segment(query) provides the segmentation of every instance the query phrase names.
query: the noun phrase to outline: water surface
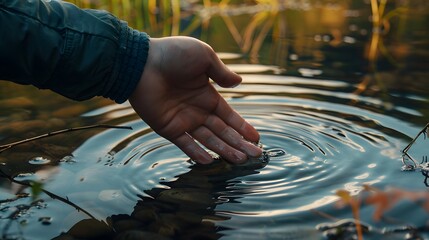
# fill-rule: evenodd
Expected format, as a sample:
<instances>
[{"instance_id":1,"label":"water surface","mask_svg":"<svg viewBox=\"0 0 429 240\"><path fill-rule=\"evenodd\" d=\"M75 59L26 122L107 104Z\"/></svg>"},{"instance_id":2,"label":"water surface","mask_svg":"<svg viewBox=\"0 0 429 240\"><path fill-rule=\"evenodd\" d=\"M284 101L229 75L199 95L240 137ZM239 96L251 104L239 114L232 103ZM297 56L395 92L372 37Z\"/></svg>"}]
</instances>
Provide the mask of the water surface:
<instances>
[{"instance_id":1,"label":"water surface","mask_svg":"<svg viewBox=\"0 0 429 240\"><path fill-rule=\"evenodd\" d=\"M31 190L2 178L0 225L3 239L46 239L58 236L88 239L111 239L129 236L159 239L327 239L326 233L320 229L321 224L335 224L342 220L353 223L350 207L339 208L337 191L341 189L360 197L366 184L384 191L393 188L420 194L427 193L426 178L420 171L402 172L401 151L429 121L428 110L427 60L427 29L418 27L427 23L427 8L417 10L410 5L405 6L417 11L414 16L405 14L410 20L403 22L392 21L392 26L401 23L414 28L412 32L390 31L396 34L381 36L390 50L403 46L402 52L392 52L399 65L393 65L382 51L377 59L366 59L365 50L372 42L369 3L362 5L317 5L306 9L288 8L276 13L273 26L286 24L288 28L272 28L258 50L245 52L237 46L232 37L219 40L221 31L225 36L232 33L226 17L231 18L237 26L245 20L252 21L253 11L213 15L211 25L201 37L212 45L227 65L243 77L243 84L233 89L217 88L232 106L258 129L262 146L268 152L285 151L271 157L266 165L234 166L220 160L209 166L197 165L172 144L159 136L140 120L128 104L115 105L105 99L95 99L82 103L73 102L46 91L0 82L0 140L2 144L60 129L101 123L130 127L134 130L112 129L98 129L67 133L10 149L0 154L3 171L20 181L31 180L43 183L43 188L56 195L41 194L36 202L31 197ZM418 202L402 199L384 212L385 219L374 220L375 206L362 204L360 208L360 219L371 228L365 234L365 239L403 239L412 232L407 226L416 227L415 234L428 239L428 212ZM314 24L308 16L318 11L330 11L344 16L342 22L323 21L309 29L298 28L299 18L305 27ZM418 161L428 154L424 147L428 142L422 137L411 152ZM347 239L356 232L336 234L337 239ZM287 29L279 39L277 29ZM387 9L394 11L399 3ZM71 203L86 211L78 211Z\"/></svg>"}]
</instances>

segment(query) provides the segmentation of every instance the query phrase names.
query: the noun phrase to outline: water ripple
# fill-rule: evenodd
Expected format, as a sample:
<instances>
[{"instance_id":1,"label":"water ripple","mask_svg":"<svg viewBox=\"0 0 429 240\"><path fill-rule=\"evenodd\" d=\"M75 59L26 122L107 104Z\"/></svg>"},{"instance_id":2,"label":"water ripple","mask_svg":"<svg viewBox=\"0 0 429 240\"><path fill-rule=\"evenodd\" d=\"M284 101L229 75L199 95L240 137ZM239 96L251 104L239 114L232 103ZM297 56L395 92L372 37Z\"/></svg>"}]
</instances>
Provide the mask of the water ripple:
<instances>
[{"instance_id":1,"label":"water ripple","mask_svg":"<svg viewBox=\"0 0 429 240\"><path fill-rule=\"evenodd\" d=\"M397 180L396 175L400 170L400 148L408 136L402 132L413 132L415 128L393 117L378 113L368 106L384 107L377 100L348 93L350 85L339 81L318 81L284 77L281 83L276 83L277 76L258 76L264 79L265 89L260 87L256 76L245 77L243 86L233 90L222 90L230 104L260 131L262 147L271 155L267 166L234 166L221 160L207 166L194 164L175 146L152 131L146 124L135 118L130 120L130 108L107 107L92 111L88 115L99 115L113 119L121 124L134 127L132 131L107 130L90 138L73 153L73 163L63 162L55 181L48 182L46 187L51 191L68 198L100 219L109 219L119 213L131 217L144 214L157 217L151 220L156 224L166 224L162 218L166 212L170 214L165 222L178 221L184 226L182 212L192 213L192 221L209 222L215 226L214 233L221 229L225 239L256 238L254 229L258 229L258 238L279 238L297 230L286 226L298 226L312 232L315 226L325 219L316 213L323 211L333 215L338 214L329 207L339 198L334 193L340 188L357 195L362 189L362 184L375 184L387 186ZM67 210L57 210L54 220L66 215L75 221L81 218ZM287 86L288 84L306 86L299 89ZM56 227L55 220L49 227ZM170 220L173 216L181 220ZM60 205L54 201L51 206Z\"/></svg>"}]
</instances>

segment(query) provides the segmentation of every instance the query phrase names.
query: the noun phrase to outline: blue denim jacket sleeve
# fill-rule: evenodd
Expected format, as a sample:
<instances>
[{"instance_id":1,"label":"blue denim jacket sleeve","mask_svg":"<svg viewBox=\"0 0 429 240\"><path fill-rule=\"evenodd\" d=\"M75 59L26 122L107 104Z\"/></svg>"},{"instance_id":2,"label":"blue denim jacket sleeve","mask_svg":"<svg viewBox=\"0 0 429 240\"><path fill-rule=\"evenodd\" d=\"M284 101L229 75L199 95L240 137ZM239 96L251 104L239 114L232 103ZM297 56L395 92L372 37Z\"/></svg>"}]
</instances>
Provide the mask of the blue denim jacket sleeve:
<instances>
[{"instance_id":1,"label":"blue denim jacket sleeve","mask_svg":"<svg viewBox=\"0 0 429 240\"><path fill-rule=\"evenodd\" d=\"M60 1L38 0L0 0L0 79L12 81L22 84L31 84L42 89L50 89L69 98L77 100L84 100L97 96L103 96L119 103L126 101L136 87L144 68L149 50L149 36L143 32L137 31L127 26L126 22L121 21L106 11L86 9L81 9L72 4Z\"/></svg>"}]
</instances>

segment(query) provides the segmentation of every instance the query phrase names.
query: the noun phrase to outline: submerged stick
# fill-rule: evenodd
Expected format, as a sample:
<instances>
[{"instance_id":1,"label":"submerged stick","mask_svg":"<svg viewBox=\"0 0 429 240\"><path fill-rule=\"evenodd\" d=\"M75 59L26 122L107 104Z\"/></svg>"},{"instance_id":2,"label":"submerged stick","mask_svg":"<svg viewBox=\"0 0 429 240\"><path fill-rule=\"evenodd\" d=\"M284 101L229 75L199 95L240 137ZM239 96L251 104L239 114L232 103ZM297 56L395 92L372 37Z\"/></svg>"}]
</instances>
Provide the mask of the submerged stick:
<instances>
[{"instance_id":1,"label":"submerged stick","mask_svg":"<svg viewBox=\"0 0 429 240\"><path fill-rule=\"evenodd\" d=\"M406 153L418 138L421 134L426 134L428 130L429 126L429 123L426 124L426 125L416 136L402 151L404 153Z\"/></svg>"},{"instance_id":2,"label":"submerged stick","mask_svg":"<svg viewBox=\"0 0 429 240\"><path fill-rule=\"evenodd\" d=\"M424 128L420 131L402 151L402 163L408 168L411 166L407 164L406 163L406 158L413 162L412 170L413 170L419 166L418 162L408 154L408 151L411 147L422 134L425 136L428 134L429 128L429 123L427 123Z\"/></svg>"},{"instance_id":3,"label":"submerged stick","mask_svg":"<svg viewBox=\"0 0 429 240\"><path fill-rule=\"evenodd\" d=\"M91 129L96 128L106 128L125 129L132 130L132 127L128 126L117 126L111 125L99 124L97 125L92 125L80 127L70 128L51 132L34 137L26 139L11 143L3 145L0 146L0 153L15 146L44 138L61 134L69 132L76 131Z\"/></svg>"}]
</instances>

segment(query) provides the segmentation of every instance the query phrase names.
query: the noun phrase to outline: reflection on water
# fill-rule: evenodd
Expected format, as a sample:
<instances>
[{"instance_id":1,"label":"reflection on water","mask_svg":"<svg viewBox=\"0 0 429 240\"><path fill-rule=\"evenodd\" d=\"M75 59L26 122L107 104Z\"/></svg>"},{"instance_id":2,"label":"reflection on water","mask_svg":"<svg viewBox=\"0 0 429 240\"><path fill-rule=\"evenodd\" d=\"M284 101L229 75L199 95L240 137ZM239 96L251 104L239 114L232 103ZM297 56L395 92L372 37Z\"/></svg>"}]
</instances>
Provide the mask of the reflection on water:
<instances>
[{"instance_id":1,"label":"reflection on water","mask_svg":"<svg viewBox=\"0 0 429 240\"><path fill-rule=\"evenodd\" d=\"M112 129L104 131L89 138L81 145L47 177L40 174L20 175L17 180L46 179L44 188L71 201L92 214L96 219L88 220L88 216L61 202L43 195L43 206L32 207L11 223L7 232L18 234L22 229L27 236L41 235L41 224L43 231L51 233L50 237L57 235L91 238L91 233L108 239L114 236L138 236L165 237L179 239L238 239L242 238L261 239L284 239L286 235L294 239L320 239L321 233L314 227L318 224L332 221L324 215L331 215L337 220L350 217L350 211L335 209L332 204L339 198L334 193L339 189L344 189L353 194L359 194L364 184L382 186L393 186L410 190L423 190L422 175L401 173L401 147L405 145L417 128L401 120L396 116L409 117L409 112L392 107L390 116L371 110L384 108L378 99L357 96L346 92L354 87L342 81L319 81L294 77L251 74L243 74L244 81L240 87L223 92L233 106L259 130L264 150L273 153L267 166L233 166L220 160L209 166L195 165L172 144L158 136L139 120L128 120L132 114L129 108L107 106L88 112L88 116L99 118L108 116L121 124L133 127L133 131ZM416 225L422 225L427 215L414 212L411 207L401 211L401 218ZM29 198L21 198L3 207L3 217L12 214L20 204L29 204ZM50 217L50 224L37 223L37 219ZM361 219L374 224L370 214L364 214ZM24 220L28 223L24 228L20 222ZM274 154L283 148L283 154ZM362 208L368 212L371 208Z\"/></svg>"},{"instance_id":2,"label":"reflection on water","mask_svg":"<svg viewBox=\"0 0 429 240\"><path fill-rule=\"evenodd\" d=\"M42 193L39 200L33 202L30 189L1 180L0 227L3 239L44 239L57 237L63 239L320 239L325 232L320 229L353 228L345 235L334 235L333 240L356 236L350 208L337 209L334 204L338 199L337 190L343 189L355 196L361 194L365 184L384 189L391 187L424 193L427 189L424 183L427 179L418 172L401 172L401 151L429 120L427 70L421 59L428 56L421 47L427 45L427 30L421 30L427 21L421 18L429 10L423 7L410 16L408 11L394 9L417 9L408 1L385 6L384 19L392 19L389 33L374 39L370 29L376 24L367 19L373 12L371 2L348 1L342 4L308 5L304 8L285 5L269 8L265 4L254 7L244 5L230 10L214 4L191 19L202 18L203 14L210 14L209 23L189 32L211 43L229 67L243 76L243 84L233 89L218 89L231 105L259 130L261 143L269 159L265 162L257 160L246 165L234 166L220 160L208 166L196 165L171 143L160 137L136 116L128 104L114 105L104 99L96 99L83 103L74 103L51 93L0 82L0 140L2 144L56 130L98 123L131 126L133 130L110 129L68 133L10 149L0 154L2 172L15 176L15 180L43 182L43 188L67 200L62 201ZM359 216L368 228L364 239L403 239L413 233L405 226L415 226L420 237L428 238L428 214L417 204L404 200L399 206L385 211L386 218L376 222L372 217L375 209L362 203ZM418 159L427 154L423 137L409 153ZM383 44L372 57L365 56L364 51L375 42ZM189 10L202 5L193 2L182 8ZM389 53L399 65L390 63ZM88 212L79 211L71 203ZM411 23L415 31L407 30ZM383 8L380 1L378 10Z\"/></svg>"}]
</instances>

